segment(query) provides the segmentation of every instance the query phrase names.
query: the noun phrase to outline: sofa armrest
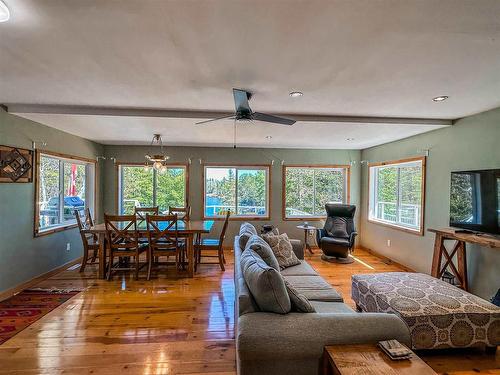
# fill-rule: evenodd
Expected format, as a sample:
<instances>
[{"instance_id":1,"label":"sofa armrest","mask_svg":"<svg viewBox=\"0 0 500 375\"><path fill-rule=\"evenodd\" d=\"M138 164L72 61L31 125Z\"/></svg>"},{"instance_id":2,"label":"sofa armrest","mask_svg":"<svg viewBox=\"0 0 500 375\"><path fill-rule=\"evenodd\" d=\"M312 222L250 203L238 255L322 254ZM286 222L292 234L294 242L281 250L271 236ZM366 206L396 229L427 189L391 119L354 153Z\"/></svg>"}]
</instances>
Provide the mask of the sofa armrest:
<instances>
[{"instance_id":1,"label":"sofa armrest","mask_svg":"<svg viewBox=\"0 0 500 375\"><path fill-rule=\"evenodd\" d=\"M317 244L319 247L320 245L321 238L325 237L327 235L326 230L322 228L318 228L316 232L316 236Z\"/></svg>"},{"instance_id":2,"label":"sofa armrest","mask_svg":"<svg viewBox=\"0 0 500 375\"><path fill-rule=\"evenodd\" d=\"M292 246L293 251L297 257L298 258L302 260L303 258L304 260L304 246L301 240L295 239L290 239L290 242Z\"/></svg>"},{"instance_id":3,"label":"sofa armrest","mask_svg":"<svg viewBox=\"0 0 500 375\"><path fill-rule=\"evenodd\" d=\"M291 313L284 315L260 312L243 315L239 318L236 342L239 361L259 361L294 360L302 358L320 359L325 345L375 343L382 340L395 339L411 347L411 343L409 331L405 323L396 315L384 313L330 313L326 314L310 313Z\"/></svg>"}]
</instances>

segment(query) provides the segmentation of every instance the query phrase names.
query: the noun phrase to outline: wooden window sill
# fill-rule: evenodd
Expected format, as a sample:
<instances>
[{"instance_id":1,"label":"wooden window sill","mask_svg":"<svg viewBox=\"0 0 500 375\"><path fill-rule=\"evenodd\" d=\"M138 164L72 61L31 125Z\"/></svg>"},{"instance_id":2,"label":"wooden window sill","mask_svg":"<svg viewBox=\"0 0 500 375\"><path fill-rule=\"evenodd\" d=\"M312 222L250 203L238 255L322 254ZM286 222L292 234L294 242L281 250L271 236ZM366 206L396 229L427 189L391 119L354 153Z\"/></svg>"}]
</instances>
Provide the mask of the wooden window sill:
<instances>
[{"instance_id":1,"label":"wooden window sill","mask_svg":"<svg viewBox=\"0 0 500 375\"><path fill-rule=\"evenodd\" d=\"M67 230L77 228L77 225L78 224L75 223L71 224L63 225L52 228L46 230L42 230L40 231L36 230L34 234L34 237L40 237Z\"/></svg>"},{"instance_id":2,"label":"wooden window sill","mask_svg":"<svg viewBox=\"0 0 500 375\"><path fill-rule=\"evenodd\" d=\"M423 226L420 230L416 229L407 228L396 224L392 224L387 222L380 221L372 219L368 219L368 222L374 224L390 228L408 233L420 236L424 236L424 229Z\"/></svg>"}]
</instances>

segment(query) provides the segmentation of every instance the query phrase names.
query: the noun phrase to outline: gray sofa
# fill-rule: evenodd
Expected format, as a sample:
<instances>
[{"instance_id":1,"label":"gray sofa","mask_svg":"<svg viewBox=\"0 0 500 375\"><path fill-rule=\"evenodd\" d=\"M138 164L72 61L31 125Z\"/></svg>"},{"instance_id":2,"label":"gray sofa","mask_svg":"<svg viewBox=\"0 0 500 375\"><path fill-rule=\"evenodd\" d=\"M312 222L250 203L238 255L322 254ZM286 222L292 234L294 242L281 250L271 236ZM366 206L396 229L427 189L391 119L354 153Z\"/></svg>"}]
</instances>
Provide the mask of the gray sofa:
<instances>
[{"instance_id":1,"label":"gray sofa","mask_svg":"<svg viewBox=\"0 0 500 375\"><path fill-rule=\"evenodd\" d=\"M344 303L340 294L323 279L317 273L304 259L303 249L301 241L291 240L294 252L301 261L300 265L287 268L281 271L282 276L300 292L308 298L315 309L316 313L305 313L291 312L284 315L260 311L244 279L240 262L243 249L241 249L238 235L234 242L235 260L235 299L237 362L237 370L240 375L284 374L307 375L319 374L324 345L377 342L381 340L396 339L410 346L410 337L408 329L404 322L395 315L380 313L357 313Z\"/></svg>"}]
</instances>

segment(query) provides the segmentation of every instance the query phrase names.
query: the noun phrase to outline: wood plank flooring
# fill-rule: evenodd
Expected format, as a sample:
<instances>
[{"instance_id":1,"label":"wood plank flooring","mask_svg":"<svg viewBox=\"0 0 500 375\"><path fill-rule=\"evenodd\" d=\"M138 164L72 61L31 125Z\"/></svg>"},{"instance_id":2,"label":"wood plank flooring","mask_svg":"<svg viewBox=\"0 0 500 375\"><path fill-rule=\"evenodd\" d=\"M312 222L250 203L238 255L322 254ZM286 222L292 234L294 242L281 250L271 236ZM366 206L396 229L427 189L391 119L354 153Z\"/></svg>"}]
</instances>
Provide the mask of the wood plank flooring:
<instances>
[{"instance_id":1,"label":"wood plank flooring","mask_svg":"<svg viewBox=\"0 0 500 375\"><path fill-rule=\"evenodd\" d=\"M234 293L232 255L228 254L228 264L225 272L221 272L217 265L202 265L194 279L178 277L172 266L150 282L143 279L136 282L128 276L116 276L112 282L94 279L98 266L89 266L82 275L75 266L40 283L37 287L48 288L87 288L79 294L0 346L0 375L57 374L235 374L234 315ZM339 265L322 262L317 249L315 255L307 256L307 260L336 288L342 292L347 303L353 306L350 296L350 275L357 273L400 271L399 267L361 250L355 252L355 262L348 265ZM454 371L455 375L471 373L497 373L500 363L500 355L494 356L468 352L424 356L426 361L439 372Z\"/></svg>"}]
</instances>

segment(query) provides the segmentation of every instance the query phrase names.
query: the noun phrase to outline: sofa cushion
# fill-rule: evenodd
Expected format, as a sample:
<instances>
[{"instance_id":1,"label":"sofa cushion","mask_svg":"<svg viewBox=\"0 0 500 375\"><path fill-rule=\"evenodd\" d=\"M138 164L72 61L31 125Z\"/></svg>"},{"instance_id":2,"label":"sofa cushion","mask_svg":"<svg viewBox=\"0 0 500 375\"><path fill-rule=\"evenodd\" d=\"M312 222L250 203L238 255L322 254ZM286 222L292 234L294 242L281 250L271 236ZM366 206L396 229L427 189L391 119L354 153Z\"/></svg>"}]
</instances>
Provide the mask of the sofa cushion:
<instances>
[{"instance_id":1,"label":"sofa cushion","mask_svg":"<svg viewBox=\"0 0 500 375\"><path fill-rule=\"evenodd\" d=\"M342 296L330 285L320 276L284 276L285 279L298 291L306 297L309 301L315 300L320 301L343 302Z\"/></svg>"},{"instance_id":2,"label":"sofa cushion","mask_svg":"<svg viewBox=\"0 0 500 375\"><path fill-rule=\"evenodd\" d=\"M257 235L257 230L251 223L245 222L241 224L239 234L239 245L242 251L244 250L247 242L249 238L253 235Z\"/></svg>"},{"instance_id":3,"label":"sofa cushion","mask_svg":"<svg viewBox=\"0 0 500 375\"><path fill-rule=\"evenodd\" d=\"M300 261L297 257L294 252L291 244L286 233L278 235L266 234L261 237L270 245L270 246L276 257L280 267L280 269L285 269L285 268L300 264Z\"/></svg>"},{"instance_id":4,"label":"sofa cushion","mask_svg":"<svg viewBox=\"0 0 500 375\"><path fill-rule=\"evenodd\" d=\"M291 308L291 304L285 284L284 280L279 272L275 269L267 265L261 257L253 249L246 249L241 256L241 265L244 279L258 306L261 311L278 313L283 314L290 312Z\"/></svg>"},{"instance_id":5,"label":"sofa cushion","mask_svg":"<svg viewBox=\"0 0 500 375\"><path fill-rule=\"evenodd\" d=\"M243 253L243 249L240 248L237 242L239 240L235 239L234 248L234 260L235 264L234 271L236 310L238 315L242 315L248 313L259 311L259 309L244 279L243 274L241 267L241 257Z\"/></svg>"},{"instance_id":6,"label":"sofa cushion","mask_svg":"<svg viewBox=\"0 0 500 375\"><path fill-rule=\"evenodd\" d=\"M314 270L310 264L305 261L301 260L299 265L292 266L285 269L281 270L281 274L284 276L315 276L319 274Z\"/></svg>"},{"instance_id":7,"label":"sofa cushion","mask_svg":"<svg viewBox=\"0 0 500 375\"><path fill-rule=\"evenodd\" d=\"M279 271L280 271L280 267L277 259L268 243L263 239L257 235L252 235L248 240L246 244L245 250L250 248L256 252L264 261L267 265Z\"/></svg>"},{"instance_id":8,"label":"sofa cushion","mask_svg":"<svg viewBox=\"0 0 500 375\"><path fill-rule=\"evenodd\" d=\"M299 312L307 313L311 313L316 312L314 308L306 297L302 294L297 291L294 287L290 285L290 283L285 280L285 284L288 294L290 298L292 309Z\"/></svg>"},{"instance_id":9,"label":"sofa cushion","mask_svg":"<svg viewBox=\"0 0 500 375\"><path fill-rule=\"evenodd\" d=\"M346 304L339 302L334 302L314 301L310 301L311 305L315 308L316 313L323 314L337 314L341 313L350 314L355 314L357 313Z\"/></svg>"}]
</instances>

